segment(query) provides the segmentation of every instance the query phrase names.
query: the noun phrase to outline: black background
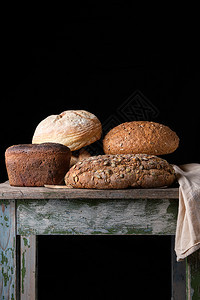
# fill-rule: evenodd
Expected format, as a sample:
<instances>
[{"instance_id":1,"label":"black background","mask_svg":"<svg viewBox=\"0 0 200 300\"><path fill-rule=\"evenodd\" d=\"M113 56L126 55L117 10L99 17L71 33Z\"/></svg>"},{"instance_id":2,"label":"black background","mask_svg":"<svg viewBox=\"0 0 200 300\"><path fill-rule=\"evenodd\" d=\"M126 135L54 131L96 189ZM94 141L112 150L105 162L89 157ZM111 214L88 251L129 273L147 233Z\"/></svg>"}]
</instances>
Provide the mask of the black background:
<instances>
[{"instance_id":1,"label":"black background","mask_svg":"<svg viewBox=\"0 0 200 300\"><path fill-rule=\"evenodd\" d=\"M117 0L105 6L89 3L80 6L76 4L72 7L59 8L57 12L52 6L50 11L45 7L23 7L21 12L15 11L15 8L6 8L2 19L1 58L1 111L0 126L1 130L0 163L1 170L0 177L1 182L7 180L4 158L5 149L13 144L30 143L37 124L50 114L56 114L69 109L84 109L96 114L103 124L112 116L118 112L118 108L122 105L132 93L139 90L156 108L158 113L152 120L168 125L171 129L175 130L180 138L180 146L174 153L165 157L170 163L179 164L195 162L200 162L199 115L199 54L197 33L198 23L193 11L182 14L174 11L173 7L168 7L169 11L165 16L166 9L160 8L159 13L152 14L148 9L133 7ZM109 251L124 244L119 238L118 244L114 242L109 244ZM151 256L156 251L160 241L152 243ZM78 254L77 248L83 241L78 246L72 243L72 251L75 258ZM91 238L86 246L89 248L94 246ZM55 241L49 247L56 253ZM67 251L68 247L64 240L61 247ZM45 246L41 239L42 250L45 254ZM122 260L118 257L119 266L123 264ZM101 243L107 245L103 237ZM130 245L126 244L127 250Z\"/></svg>"}]
</instances>

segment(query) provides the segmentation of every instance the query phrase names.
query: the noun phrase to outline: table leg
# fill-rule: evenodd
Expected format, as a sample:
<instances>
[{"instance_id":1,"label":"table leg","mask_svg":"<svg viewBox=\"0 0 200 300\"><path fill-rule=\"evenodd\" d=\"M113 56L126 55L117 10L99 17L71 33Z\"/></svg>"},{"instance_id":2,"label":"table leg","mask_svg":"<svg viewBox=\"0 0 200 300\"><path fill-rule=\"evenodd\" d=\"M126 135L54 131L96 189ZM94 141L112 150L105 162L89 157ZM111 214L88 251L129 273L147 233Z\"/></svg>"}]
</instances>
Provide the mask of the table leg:
<instances>
[{"instance_id":1,"label":"table leg","mask_svg":"<svg viewBox=\"0 0 200 300\"><path fill-rule=\"evenodd\" d=\"M174 300L186 300L186 265L185 261L179 262L177 262L177 260L174 248L175 244L175 238L176 237L172 236L171 241L171 274L172 290L171 288L172 294L171 299Z\"/></svg>"},{"instance_id":2,"label":"table leg","mask_svg":"<svg viewBox=\"0 0 200 300\"><path fill-rule=\"evenodd\" d=\"M37 238L34 234L30 236L20 236L21 243L21 271L20 286L21 300L36 300L37 298L37 265L36 267L37 261L37 254L36 256L37 251L36 242Z\"/></svg>"},{"instance_id":3,"label":"table leg","mask_svg":"<svg viewBox=\"0 0 200 300\"><path fill-rule=\"evenodd\" d=\"M188 256L186 264L187 268L187 300L199 300L200 298L200 250L197 251L189 256Z\"/></svg>"},{"instance_id":4,"label":"table leg","mask_svg":"<svg viewBox=\"0 0 200 300\"><path fill-rule=\"evenodd\" d=\"M12 300L16 299L16 219L15 200L0 200L0 300Z\"/></svg>"}]
</instances>

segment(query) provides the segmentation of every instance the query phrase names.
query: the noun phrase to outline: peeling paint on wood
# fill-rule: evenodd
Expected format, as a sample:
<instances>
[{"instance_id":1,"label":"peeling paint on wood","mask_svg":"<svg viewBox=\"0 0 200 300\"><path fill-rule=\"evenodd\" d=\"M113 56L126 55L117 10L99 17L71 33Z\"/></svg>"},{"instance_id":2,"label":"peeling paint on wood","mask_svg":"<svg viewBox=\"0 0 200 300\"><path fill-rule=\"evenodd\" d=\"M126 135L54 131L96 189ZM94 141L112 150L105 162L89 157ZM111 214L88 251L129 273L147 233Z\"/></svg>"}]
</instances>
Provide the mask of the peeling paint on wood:
<instances>
[{"instance_id":1,"label":"peeling paint on wood","mask_svg":"<svg viewBox=\"0 0 200 300\"><path fill-rule=\"evenodd\" d=\"M16 240L15 236L16 232L15 221L15 201L11 201L5 200L7 201L0 200L0 299L8 299L6 300L12 299L12 300L16 298L16 280L15 276L16 268Z\"/></svg>"},{"instance_id":2,"label":"peeling paint on wood","mask_svg":"<svg viewBox=\"0 0 200 300\"><path fill-rule=\"evenodd\" d=\"M36 296L36 234L113 234L117 235L124 234L150 234L175 235L178 206L178 189L124 190L116 190L108 191L98 190L94 191L88 190L70 190L58 191L42 188L11 188L8 183L0 184L0 220L0 299L16 299L16 233L20 234L21 248L20 285L20 300L35 300ZM200 299L200 251L197 252L188 257L186 265L187 299L192 300ZM173 281L176 280L174 285L173 296L181 294L176 291L180 290L180 269L178 264L174 269ZM15 218L17 213L17 221Z\"/></svg>"},{"instance_id":3,"label":"peeling paint on wood","mask_svg":"<svg viewBox=\"0 0 200 300\"><path fill-rule=\"evenodd\" d=\"M171 293L171 300L186 300L186 265L185 261L179 262L177 262L176 256L174 248L175 248L175 236L172 236L171 239L171 278L172 282Z\"/></svg>"},{"instance_id":4,"label":"peeling paint on wood","mask_svg":"<svg viewBox=\"0 0 200 300\"><path fill-rule=\"evenodd\" d=\"M188 257L186 261L187 263L187 300L199 300L200 298L200 250L197 251L189 256Z\"/></svg>"},{"instance_id":5,"label":"peeling paint on wood","mask_svg":"<svg viewBox=\"0 0 200 300\"><path fill-rule=\"evenodd\" d=\"M166 199L158 200L143 199L131 200L108 200L92 200L40 200L36 201L30 200L17 200L17 216L18 220L17 229L18 234L25 236L32 234L81 234L148 234L175 234L176 224L178 205L178 201Z\"/></svg>"},{"instance_id":6,"label":"peeling paint on wood","mask_svg":"<svg viewBox=\"0 0 200 300\"><path fill-rule=\"evenodd\" d=\"M20 300L35 300L36 298L36 236L32 236L26 237L22 236L20 237L21 241L21 281L20 279L21 285L21 290L20 288L21 296Z\"/></svg>"}]
</instances>

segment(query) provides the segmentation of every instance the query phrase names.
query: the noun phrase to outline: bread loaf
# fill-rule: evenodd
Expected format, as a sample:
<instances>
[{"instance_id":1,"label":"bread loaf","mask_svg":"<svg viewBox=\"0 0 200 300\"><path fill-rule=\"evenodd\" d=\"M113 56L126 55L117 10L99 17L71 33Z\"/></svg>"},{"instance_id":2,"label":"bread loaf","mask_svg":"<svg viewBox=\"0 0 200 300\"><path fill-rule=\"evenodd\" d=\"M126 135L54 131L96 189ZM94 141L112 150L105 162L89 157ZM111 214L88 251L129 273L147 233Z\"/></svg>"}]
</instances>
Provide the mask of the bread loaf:
<instances>
[{"instance_id":1,"label":"bread loaf","mask_svg":"<svg viewBox=\"0 0 200 300\"><path fill-rule=\"evenodd\" d=\"M60 144L50 143L46 143L42 144L27 144L15 145L8 148L5 153L6 166L10 185L15 186L44 186L44 184L64 184L64 177L66 173L69 169L69 165L71 156L71 152L69 148L65 146Z\"/></svg>"},{"instance_id":2,"label":"bread loaf","mask_svg":"<svg viewBox=\"0 0 200 300\"><path fill-rule=\"evenodd\" d=\"M79 161L87 158L91 156L89 152L83 148L77 151L73 152L72 153L72 154L70 162L70 167L77 163Z\"/></svg>"},{"instance_id":3,"label":"bread loaf","mask_svg":"<svg viewBox=\"0 0 200 300\"><path fill-rule=\"evenodd\" d=\"M100 139L102 131L102 127L100 122L97 117L93 114L84 110L68 110L58 115L53 115L49 116L39 123L35 131L33 136L32 143L41 143L48 142L59 143L69 147L71 151L75 151Z\"/></svg>"},{"instance_id":4,"label":"bread loaf","mask_svg":"<svg viewBox=\"0 0 200 300\"><path fill-rule=\"evenodd\" d=\"M148 188L169 186L175 181L175 173L173 167L165 160L152 155L140 154L135 155L129 154L122 154L120 155L102 155L90 157L79 162L70 168L65 177L65 182L67 187L78 188L101 189L121 189L130 187L139 188Z\"/></svg>"},{"instance_id":5,"label":"bread loaf","mask_svg":"<svg viewBox=\"0 0 200 300\"><path fill-rule=\"evenodd\" d=\"M154 155L161 155L168 154L174 152L177 148L179 144L179 139L175 132L168 127L164 125L158 123L146 121L135 121L123 123L117 126L110 130L104 138L103 143L103 149L106 154L126 154L131 153L135 154L138 153L142 153Z\"/></svg>"}]
</instances>

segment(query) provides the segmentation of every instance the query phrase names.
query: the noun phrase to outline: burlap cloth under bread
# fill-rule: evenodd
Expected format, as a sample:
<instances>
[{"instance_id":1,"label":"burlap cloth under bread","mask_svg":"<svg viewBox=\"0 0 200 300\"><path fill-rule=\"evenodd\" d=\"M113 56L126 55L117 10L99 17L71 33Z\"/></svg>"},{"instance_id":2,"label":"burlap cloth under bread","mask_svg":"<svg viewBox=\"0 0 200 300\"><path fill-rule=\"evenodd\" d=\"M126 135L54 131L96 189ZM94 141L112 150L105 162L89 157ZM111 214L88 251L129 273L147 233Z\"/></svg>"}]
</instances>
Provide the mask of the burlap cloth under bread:
<instances>
[{"instance_id":1,"label":"burlap cloth under bread","mask_svg":"<svg viewBox=\"0 0 200 300\"><path fill-rule=\"evenodd\" d=\"M193 163L191 164L186 164L179 167L175 165L173 166L175 170L180 187L179 190L179 204L177 224L175 242L175 250L177 257L177 262L182 260L200 248L200 164Z\"/></svg>"}]
</instances>

